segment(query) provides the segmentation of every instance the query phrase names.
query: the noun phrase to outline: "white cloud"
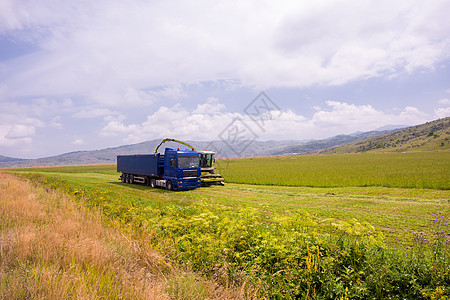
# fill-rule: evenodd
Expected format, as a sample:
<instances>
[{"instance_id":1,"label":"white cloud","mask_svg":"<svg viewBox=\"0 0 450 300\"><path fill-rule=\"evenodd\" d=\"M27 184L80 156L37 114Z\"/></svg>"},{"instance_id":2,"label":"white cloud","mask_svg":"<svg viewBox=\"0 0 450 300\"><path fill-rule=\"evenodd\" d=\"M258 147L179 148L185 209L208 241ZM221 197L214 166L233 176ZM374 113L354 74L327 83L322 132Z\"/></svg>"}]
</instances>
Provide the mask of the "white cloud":
<instances>
[{"instance_id":1,"label":"white cloud","mask_svg":"<svg viewBox=\"0 0 450 300\"><path fill-rule=\"evenodd\" d=\"M50 127L57 128L57 129L61 129L63 128L63 124L59 121L61 121L61 117L59 116L55 116L57 117L52 118L51 122L47 125Z\"/></svg>"},{"instance_id":2,"label":"white cloud","mask_svg":"<svg viewBox=\"0 0 450 300\"><path fill-rule=\"evenodd\" d=\"M450 100L446 98L445 98L438 101L439 104L445 106L443 107L439 107L434 110L435 117L438 118L442 118L449 117L450 115Z\"/></svg>"},{"instance_id":3,"label":"white cloud","mask_svg":"<svg viewBox=\"0 0 450 300\"><path fill-rule=\"evenodd\" d=\"M1 103L2 109L0 113L0 123L11 124L20 124L31 125L35 127L44 127L47 125L53 127L60 127L61 118L58 114L70 111L77 108L72 107L72 104L68 104L67 99L63 99L62 101L52 100L45 98L31 98L33 99L13 102L5 102ZM58 122L60 125L57 125Z\"/></svg>"},{"instance_id":4,"label":"white cloud","mask_svg":"<svg viewBox=\"0 0 450 300\"><path fill-rule=\"evenodd\" d=\"M76 139L71 143L74 145L84 145L85 143L83 139Z\"/></svg>"},{"instance_id":5,"label":"white cloud","mask_svg":"<svg viewBox=\"0 0 450 300\"><path fill-rule=\"evenodd\" d=\"M100 131L100 136L106 137L115 136L119 134L129 134L137 130L139 130L139 126L134 124L130 125L125 125L121 122L123 121L124 117L120 116L116 118L111 116L108 116L108 117L104 119L108 122L106 126L102 128L101 133Z\"/></svg>"},{"instance_id":6,"label":"white cloud","mask_svg":"<svg viewBox=\"0 0 450 300\"><path fill-rule=\"evenodd\" d=\"M210 99L204 104L199 105L196 109L190 111L178 104L173 107L162 107L157 111L147 117L146 121L139 124L125 124L123 119L110 119L107 125L102 130L102 134L106 136L112 135L121 136L124 142L135 143L165 137L176 137L180 139L203 140L220 140L220 135L236 118L240 118L257 136L260 140L315 139L324 138L343 133L348 134L358 131L368 131L389 124L415 125L430 120L430 116L413 107L406 107L396 114L391 114L376 109L370 105L356 105L343 102L331 101L326 102L328 110L318 110L310 119L291 110L278 113L264 114L266 119L262 128L255 123L250 116L244 114L205 110L198 110L214 102L214 107L220 107L220 102L216 99Z\"/></svg>"},{"instance_id":7,"label":"white cloud","mask_svg":"<svg viewBox=\"0 0 450 300\"><path fill-rule=\"evenodd\" d=\"M38 99L32 99L30 104L24 103L25 104L10 102L6 102L2 103L2 111L0 111L0 147L15 147L20 148L21 146L30 144L35 136L38 128L42 128L47 126L45 121L41 119L45 119L46 113L53 111L55 107L55 103L44 98L40 98ZM59 118L53 118L48 126L54 127L63 126L59 122Z\"/></svg>"},{"instance_id":8,"label":"white cloud","mask_svg":"<svg viewBox=\"0 0 450 300\"><path fill-rule=\"evenodd\" d=\"M362 119L366 122L372 122L380 117L383 113L374 109L371 105L365 105L359 106L352 104L348 104L343 102L331 101L326 101L327 105L333 109L329 111L322 110L315 113L313 119L314 123L321 127L329 127L338 125L341 126L349 126L353 127L357 123L361 122Z\"/></svg>"},{"instance_id":9,"label":"white cloud","mask_svg":"<svg viewBox=\"0 0 450 300\"><path fill-rule=\"evenodd\" d=\"M10 126L9 130L5 137L8 139L15 139L26 138L34 135L35 133L35 127L33 126L21 124L15 124L11 126Z\"/></svg>"},{"instance_id":10,"label":"white cloud","mask_svg":"<svg viewBox=\"0 0 450 300\"><path fill-rule=\"evenodd\" d=\"M77 112L73 114L73 117L78 118L96 118L100 117L115 114L119 114L116 112L114 112L108 109L102 108L96 108L98 109L82 110Z\"/></svg>"},{"instance_id":11,"label":"white cloud","mask_svg":"<svg viewBox=\"0 0 450 300\"><path fill-rule=\"evenodd\" d=\"M449 117L450 115L450 107L446 107L448 108L437 108L434 112L436 117L438 118L442 118Z\"/></svg>"},{"instance_id":12,"label":"white cloud","mask_svg":"<svg viewBox=\"0 0 450 300\"><path fill-rule=\"evenodd\" d=\"M3 69L4 97L27 96L41 94L71 94L84 95L102 103L153 103L157 97L183 97L183 92L170 88L156 95L147 89L158 86L167 86L225 79L236 79L244 85L261 87L280 86L306 86L317 83L332 84L343 84L350 81L378 76L393 76L404 71L411 72L420 68L432 69L436 63L449 57L450 38L446 12L450 9L449 1L366 1L358 3L351 1L324 1L318 2L286 1L281 4L275 1L251 1L241 4L205 1L180 1L173 3L146 2L76 1L31 0L26 2L7 0L2 6L3 12L0 16L0 32L17 36L31 36L42 50L5 63Z\"/></svg>"},{"instance_id":13,"label":"white cloud","mask_svg":"<svg viewBox=\"0 0 450 300\"><path fill-rule=\"evenodd\" d=\"M26 124L19 124L21 123L12 124L0 123L0 147L4 147L19 146L24 144L28 144L32 142L32 137L35 135L36 127L32 125Z\"/></svg>"},{"instance_id":14,"label":"white cloud","mask_svg":"<svg viewBox=\"0 0 450 300\"><path fill-rule=\"evenodd\" d=\"M219 112L225 110L225 105L221 103L219 103L219 99L218 99L214 97L209 97L206 103L202 104L198 104L196 109L192 112L195 114L214 114Z\"/></svg>"},{"instance_id":15,"label":"white cloud","mask_svg":"<svg viewBox=\"0 0 450 300\"><path fill-rule=\"evenodd\" d=\"M442 99L438 101L439 104L448 105L450 105L450 99L444 98L446 99Z\"/></svg>"}]
</instances>

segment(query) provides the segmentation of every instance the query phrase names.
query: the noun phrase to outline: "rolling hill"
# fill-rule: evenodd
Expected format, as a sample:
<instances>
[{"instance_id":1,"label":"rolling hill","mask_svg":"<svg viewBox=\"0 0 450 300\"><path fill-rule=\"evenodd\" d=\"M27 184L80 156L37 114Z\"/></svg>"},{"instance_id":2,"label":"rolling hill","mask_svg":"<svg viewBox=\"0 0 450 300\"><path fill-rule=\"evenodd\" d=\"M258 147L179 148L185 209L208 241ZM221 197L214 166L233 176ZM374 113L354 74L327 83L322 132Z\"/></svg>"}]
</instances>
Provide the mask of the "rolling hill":
<instances>
[{"instance_id":1,"label":"rolling hill","mask_svg":"<svg viewBox=\"0 0 450 300\"><path fill-rule=\"evenodd\" d=\"M440 119L423 124L391 132L388 132L377 136L343 145L325 149L319 153L341 153L376 152L395 152L418 151L435 151L450 150L450 117Z\"/></svg>"}]
</instances>

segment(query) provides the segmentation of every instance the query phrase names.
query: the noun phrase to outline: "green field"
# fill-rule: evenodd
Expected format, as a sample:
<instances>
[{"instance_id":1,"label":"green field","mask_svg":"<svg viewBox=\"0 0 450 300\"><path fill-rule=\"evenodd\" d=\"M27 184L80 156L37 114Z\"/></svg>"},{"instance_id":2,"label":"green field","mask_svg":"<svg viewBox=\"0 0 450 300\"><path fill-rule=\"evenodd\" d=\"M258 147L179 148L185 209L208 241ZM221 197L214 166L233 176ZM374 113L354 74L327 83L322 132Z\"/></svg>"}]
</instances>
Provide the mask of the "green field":
<instances>
[{"instance_id":1,"label":"green field","mask_svg":"<svg viewBox=\"0 0 450 300\"><path fill-rule=\"evenodd\" d=\"M449 230L448 225L450 192L448 188L448 153L430 153L341 155L240 159L218 162L227 183L224 187L212 187L183 192L170 192L141 185L130 185L121 183L113 165L19 169L13 171L49 188L62 190L95 210L100 209L110 225L131 233L148 236L157 251L174 261L228 286L250 286L258 288L261 298L290 298L335 299L347 296L352 299L383 298L431 299L449 294L450 279Z\"/></svg>"},{"instance_id":2,"label":"green field","mask_svg":"<svg viewBox=\"0 0 450 300\"><path fill-rule=\"evenodd\" d=\"M240 159L218 160L219 172L226 178L227 182L253 184L293 186L328 187L348 187L375 186L413 188L450 189L450 152L417 152L415 153L361 153L357 154L286 156L276 157Z\"/></svg>"}]
</instances>

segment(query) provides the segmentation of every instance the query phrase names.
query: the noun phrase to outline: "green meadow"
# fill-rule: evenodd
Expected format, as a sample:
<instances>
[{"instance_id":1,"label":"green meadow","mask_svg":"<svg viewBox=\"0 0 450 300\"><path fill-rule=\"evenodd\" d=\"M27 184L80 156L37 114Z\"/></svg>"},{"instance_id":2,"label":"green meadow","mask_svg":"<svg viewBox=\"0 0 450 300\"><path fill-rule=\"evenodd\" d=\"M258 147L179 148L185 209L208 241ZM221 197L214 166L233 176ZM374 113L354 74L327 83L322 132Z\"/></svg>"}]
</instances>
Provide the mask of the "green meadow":
<instances>
[{"instance_id":1,"label":"green meadow","mask_svg":"<svg viewBox=\"0 0 450 300\"><path fill-rule=\"evenodd\" d=\"M449 154L445 152L407 153L305 156L223 160L216 161L227 183L224 187L216 186L183 192L170 192L141 185L133 185L121 183L113 165L17 169L11 171L27 178L36 184L63 191L94 210L101 211L109 225L128 233L147 237L155 249L171 262L180 264L227 287L246 287L256 290L259 298L344 299L437 299L449 296L450 276L449 206L450 194L448 187Z\"/></svg>"},{"instance_id":2,"label":"green meadow","mask_svg":"<svg viewBox=\"0 0 450 300\"><path fill-rule=\"evenodd\" d=\"M289 186L332 187L354 187L375 186L409 188L449 189L450 185L450 152L413 152L409 153L363 153L353 154L288 156L255 158L218 160L219 172L226 178L227 182L253 184Z\"/></svg>"}]
</instances>

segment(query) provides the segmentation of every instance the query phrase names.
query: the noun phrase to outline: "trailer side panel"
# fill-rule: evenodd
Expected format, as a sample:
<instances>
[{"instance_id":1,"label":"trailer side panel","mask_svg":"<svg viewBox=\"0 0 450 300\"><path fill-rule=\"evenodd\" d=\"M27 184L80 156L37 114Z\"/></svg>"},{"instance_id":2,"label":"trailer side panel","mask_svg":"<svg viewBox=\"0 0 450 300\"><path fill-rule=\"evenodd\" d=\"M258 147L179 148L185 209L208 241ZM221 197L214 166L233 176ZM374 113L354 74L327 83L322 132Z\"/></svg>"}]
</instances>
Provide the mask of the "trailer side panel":
<instances>
[{"instance_id":1,"label":"trailer side panel","mask_svg":"<svg viewBox=\"0 0 450 300\"><path fill-rule=\"evenodd\" d=\"M129 174L143 175L148 176L161 177L164 175L161 168L158 168L158 163L161 158L163 159L160 154L150 154L148 155L121 155L117 157L117 172Z\"/></svg>"}]
</instances>

